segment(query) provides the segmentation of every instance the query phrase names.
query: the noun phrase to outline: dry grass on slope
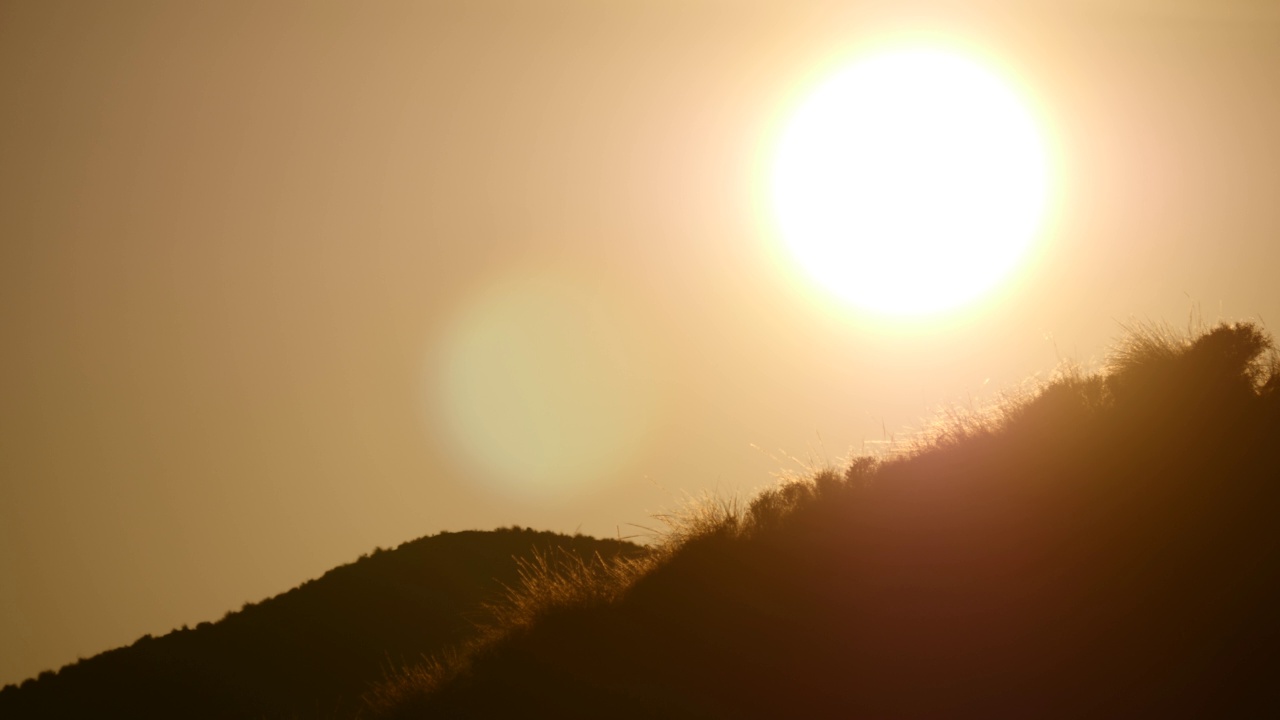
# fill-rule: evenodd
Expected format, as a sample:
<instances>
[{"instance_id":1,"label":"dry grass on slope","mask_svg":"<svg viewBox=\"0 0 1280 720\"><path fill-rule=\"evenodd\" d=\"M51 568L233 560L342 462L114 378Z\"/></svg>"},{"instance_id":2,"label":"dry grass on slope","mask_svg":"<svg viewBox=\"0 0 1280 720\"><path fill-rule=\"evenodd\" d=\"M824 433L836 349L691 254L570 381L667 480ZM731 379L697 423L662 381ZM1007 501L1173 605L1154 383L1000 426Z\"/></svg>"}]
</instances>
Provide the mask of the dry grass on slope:
<instances>
[{"instance_id":1,"label":"dry grass on slope","mask_svg":"<svg viewBox=\"0 0 1280 720\"><path fill-rule=\"evenodd\" d=\"M1280 600L1280 546L1270 520L1280 511L1280 364L1269 338L1253 324L1221 325L1188 339L1154 327L1134 328L1097 374L1067 366L1046 384L1012 394L985 411L950 414L888 458L859 460L766 490L748 504L709 501L670 518L667 537L642 561L616 565L568 558L535 558L479 642L404 675L374 698L381 717L472 717L515 712L561 716L761 717L808 713L868 716L1083 714L1243 712L1268 697L1280 628L1268 609Z\"/></svg>"}]
</instances>

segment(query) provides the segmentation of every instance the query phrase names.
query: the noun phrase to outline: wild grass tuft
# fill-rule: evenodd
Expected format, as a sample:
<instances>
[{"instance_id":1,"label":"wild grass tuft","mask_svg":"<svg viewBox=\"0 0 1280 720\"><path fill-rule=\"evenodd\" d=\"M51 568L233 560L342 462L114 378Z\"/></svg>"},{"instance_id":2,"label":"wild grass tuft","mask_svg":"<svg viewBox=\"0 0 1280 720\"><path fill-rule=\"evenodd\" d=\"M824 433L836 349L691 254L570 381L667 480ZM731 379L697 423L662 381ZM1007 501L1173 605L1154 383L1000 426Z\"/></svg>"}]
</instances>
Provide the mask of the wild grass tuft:
<instances>
[{"instance_id":1,"label":"wild grass tuft","mask_svg":"<svg viewBox=\"0 0 1280 720\"><path fill-rule=\"evenodd\" d=\"M1152 323L1137 324L1127 327L1128 336L1116 345L1106 362L1105 372L1112 386L1122 392L1157 385L1175 389L1181 384L1184 390L1239 391L1257 391L1274 382L1280 363L1273 341L1265 331L1254 323L1221 323L1192 335L1179 335L1166 326Z\"/></svg>"},{"instance_id":2,"label":"wild grass tuft","mask_svg":"<svg viewBox=\"0 0 1280 720\"><path fill-rule=\"evenodd\" d=\"M517 559L519 581L513 586L506 587L502 599L485 604L489 620L489 632L500 634L514 629L531 626L548 613L560 608L608 603L617 599L636 577L646 572L653 564L652 556L607 560L597 554L587 560L562 548L549 551L537 551L530 557Z\"/></svg>"},{"instance_id":3,"label":"wild grass tuft","mask_svg":"<svg viewBox=\"0 0 1280 720\"><path fill-rule=\"evenodd\" d=\"M518 566L517 583L503 586L504 592L497 598L482 604L473 639L458 647L450 648L419 663L393 669L385 681L374 686L364 697L367 708L375 717L388 718L412 715L424 700L439 687L469 671L474 658L488 651L505 638L532 627L549 614L561 609L590 607L615 601L638 577L649 571L659 557L657 553L633 557L604 558L598 553L586 559L561 547L548 550L535 550L531 556L514 559Z\"/></svg>"}]
</instances>

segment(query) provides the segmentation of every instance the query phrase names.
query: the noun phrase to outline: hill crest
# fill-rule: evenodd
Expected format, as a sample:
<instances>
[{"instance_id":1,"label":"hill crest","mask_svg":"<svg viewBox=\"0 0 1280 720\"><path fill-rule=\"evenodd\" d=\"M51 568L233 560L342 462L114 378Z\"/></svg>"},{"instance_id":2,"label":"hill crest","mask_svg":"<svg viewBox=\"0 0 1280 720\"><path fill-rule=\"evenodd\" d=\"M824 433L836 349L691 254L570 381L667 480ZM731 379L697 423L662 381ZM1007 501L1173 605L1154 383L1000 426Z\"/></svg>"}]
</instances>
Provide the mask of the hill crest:
<instances>
[{"instance_id":1,"label":"hill crest","mask_svg":"<svg viewBox=\"0 0 1280 720\"><path fill-rule=\"evenodd\" d=\"M486 615L482 607L519 581L518 558L555 552L605 557L639 555L645 550L628 542L513 528L486 531L445 532L403 543L395 549L377 549L282 594L228 613L218 622L180 628L158 637L145 635L129 646L114 649L0 690L0 717L347 717L359 709L361 693L396 667L465 640Z\"/></svg>"}]
</instances>

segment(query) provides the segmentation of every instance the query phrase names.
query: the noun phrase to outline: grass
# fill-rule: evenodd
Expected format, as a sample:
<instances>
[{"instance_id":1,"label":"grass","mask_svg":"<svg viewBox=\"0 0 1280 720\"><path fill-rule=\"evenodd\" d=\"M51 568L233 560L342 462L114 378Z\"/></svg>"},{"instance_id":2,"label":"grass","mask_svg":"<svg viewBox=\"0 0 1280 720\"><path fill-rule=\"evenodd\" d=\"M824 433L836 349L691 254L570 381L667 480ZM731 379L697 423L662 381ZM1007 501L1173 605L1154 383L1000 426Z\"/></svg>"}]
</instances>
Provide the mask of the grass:
<instances>
[{"instance_id":1,"label":"grass","mask_svg":"<svg viewBox=\"0 0 1280 720\"><path fill-rule=\"evenodd\" d=\"M1184 337L1157 325L1133 326L1096 373L1066 364L1047 381L1008 393L990 407L951 411L886 457L863 457L788 480L747 502L709 498L661 519L667 528L646 558L619 562L541 555L528 562L477 640L394 678L371 695L370 715L385 718L526 715L569 717L773 717L800 714L856 717L1272 714L1280 709L1269 688L1280 665L1280 621L1270 617L1280 598L1280 543L1272 523L1280 506L1280 361L1269 336L1254 324L1223 324Z\"/></svg>"}]
</instances>

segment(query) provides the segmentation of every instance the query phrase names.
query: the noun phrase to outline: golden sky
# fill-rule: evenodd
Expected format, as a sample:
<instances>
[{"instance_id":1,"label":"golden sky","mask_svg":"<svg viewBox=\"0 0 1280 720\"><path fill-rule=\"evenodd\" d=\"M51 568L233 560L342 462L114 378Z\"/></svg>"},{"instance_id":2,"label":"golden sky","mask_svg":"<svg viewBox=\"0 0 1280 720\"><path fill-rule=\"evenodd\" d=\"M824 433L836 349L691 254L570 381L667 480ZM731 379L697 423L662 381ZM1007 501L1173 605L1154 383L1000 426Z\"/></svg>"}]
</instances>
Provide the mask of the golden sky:
<instances>
[{"instance_id":1,"label":"golden sky","mask_svg":"<svg viewBox=\"0 0 1280 720\"><path fill-rule=\"evenodd\" d=\"M1280 14L1264 2L984 2L965 5L891 2L76 2L0 0L0 580L0 684L281 592L371 549L439 531L514 525L602 535L632 535L656 513L704 490L744 496L802 461L833 461L919 426L939 404L987 397L1067 358L1093 361L1128 319L1260 319L1280 318L1280 135ZM790 261L771 218L766 191L770 156L789 114L822 77L869 49L907 41L971 51L1010 80L1042 127L1053 171L1049 216L1023 269L981 303L924 320L892 323L852 309L818 288Z\"/></svg>"}]
</instances>

